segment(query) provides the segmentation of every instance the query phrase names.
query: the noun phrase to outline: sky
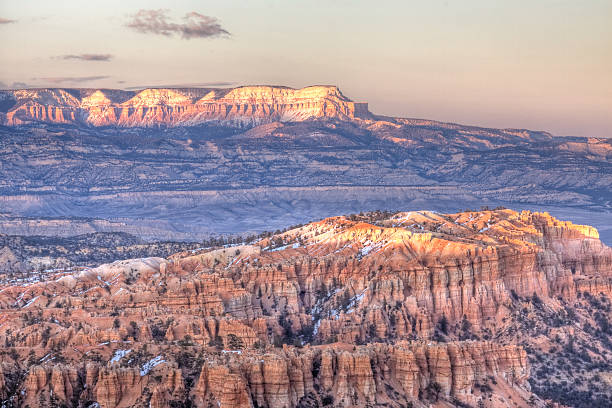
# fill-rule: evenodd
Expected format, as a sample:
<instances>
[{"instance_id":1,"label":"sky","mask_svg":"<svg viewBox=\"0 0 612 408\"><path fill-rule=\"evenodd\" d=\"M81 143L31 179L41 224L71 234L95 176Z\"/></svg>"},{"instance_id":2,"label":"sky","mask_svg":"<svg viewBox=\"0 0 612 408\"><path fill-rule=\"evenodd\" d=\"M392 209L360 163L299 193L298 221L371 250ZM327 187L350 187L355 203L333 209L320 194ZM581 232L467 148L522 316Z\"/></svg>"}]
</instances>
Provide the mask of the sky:
<instances>
[{"instance_id":1,"label":"sky","mask_svg":"<svg viewBox=\"0 0 612 408\"><path fill-rule=\"evenodd\" d=\"M277 0L224 0L206 1L108 0L102 1L0 0L0 87L88 87L127 88L151 86L213 86L224 87L261 84L301 87L316 84L336 84L348 98L369 103L371 112L392 116L423 118L488 127L542 129L557 135L612 137L612 0L510 0L413 1Z\"/></svg>"}]
</instances>

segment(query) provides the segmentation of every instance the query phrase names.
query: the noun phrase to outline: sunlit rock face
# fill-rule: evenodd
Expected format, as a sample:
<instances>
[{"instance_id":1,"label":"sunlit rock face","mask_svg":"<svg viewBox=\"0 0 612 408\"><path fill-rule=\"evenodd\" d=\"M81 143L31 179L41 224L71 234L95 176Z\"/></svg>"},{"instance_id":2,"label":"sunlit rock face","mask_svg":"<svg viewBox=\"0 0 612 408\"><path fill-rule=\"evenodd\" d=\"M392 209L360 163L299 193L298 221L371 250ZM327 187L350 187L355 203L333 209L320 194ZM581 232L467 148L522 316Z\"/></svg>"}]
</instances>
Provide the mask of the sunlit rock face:
<instances>
[{"instance_id":1,"label":"sunlit rock face","mask_svg":"<svg viewBox=\"0 0 612 408\"><path fill-rule=\"evenodd\" d=\"M300 89L265 86L247 86L231 89L170 89L156 88L133 92L117 90L39 89L11 91L3 91L1 97L4 105L3 122L11 126L33 122L42 122L66 124L71 123L100 126L143 127L165 125L193 125L206 122L217 121L240 126L267 123L275 121L300 121L319 118L351 119L370 116L366 104L352 102L334 86L313 86Z\"/></svg>"},{"instance_id":2,"label":"sunlit rock face","mask_svg":"<svg viewBox=\"0 0 612 408\"><path fill-rule=\"evenodd\" d=\"M612 292L612 250L600 242L595 228L561 221L545 213L498 210L445 214L428 211L365 214L330 218L233 246L194 249L163 258L131 259L24 283L5 283L0 289L0 342L8 352L0 354L0 397L14 395L14 406L61 403L71 406L89 406L96 401L102 407L154 406L163 407L181 405L236 407L372 406L393 407L468 404L474 406L485 400L492 406L545 407L545 402L529 390L531 370L526 349L549 348L571 334L574 339L588 340L593 362L601 340L592 328L609 303ZM602 309L590 315L578 307L585 298ZM565 306L575 305L574 318L564 321ZM551 313L559 320L551 329L551 319L541 313ZM592 329L580 329L586 321Z\"/></svg>"}]
</instances>

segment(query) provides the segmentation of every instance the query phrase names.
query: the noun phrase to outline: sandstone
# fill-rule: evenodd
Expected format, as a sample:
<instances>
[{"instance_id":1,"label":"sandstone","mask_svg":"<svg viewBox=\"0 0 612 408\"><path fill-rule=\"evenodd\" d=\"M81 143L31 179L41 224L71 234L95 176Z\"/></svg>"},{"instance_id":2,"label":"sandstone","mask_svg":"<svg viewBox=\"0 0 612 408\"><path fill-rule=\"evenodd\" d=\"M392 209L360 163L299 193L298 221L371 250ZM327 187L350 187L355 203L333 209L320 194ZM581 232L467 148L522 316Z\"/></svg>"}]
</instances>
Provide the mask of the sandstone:
<instances>
[{"instance_id":1,"label":"sandstone","mask_svg":"<svg viewBox=\"0 0 612 408\"><path fill-rule=\"evenodd\" d=\"M85 270L60 279L8 286L0 291L0 341L9 351L0 355L0 386L24 392L19 404L96 402L102 407L152 406L162 407L192 403L200 407L285 407L320 406L333 400L334 407L419 405L459 402L475 406L492 392L496 406L509 406L509 397L520 406L530 406L529 367L526 351L515 343L527 340L517 328L541 326L543 313L555 313L560 320L564 304L605 302L612 292L612 250L601 243L595 229L558 220L545 213L498 210L449 214L426 212L398 213L388 217L333 217L237 247L204 249L172 255L169 259L149 258L120 261ZM537 332L544 348L551 335L563 340L582 334L574 327Z\"/></svg>"},{"instance_id":2,"label":"sandstone","mask_svg":"<svg viewBox=\"0 0 612 408\"><path fill-rule=\"evenodd\" d=\"M246 86L232 89L146 89L139 91L91 90L36 89L30 90L4 91L4 99L13 99L15 104L5 115L5 124L16 125L32 122L73 123L97 126L128 126L187 125L215 121L233 122L237 125L267 123L278 121L300 121L317 118L330 118L351 119L370 116L366 104L349 101L335 86L313 86L300 89L266 86Z\"/></svg>"}]
</instances>

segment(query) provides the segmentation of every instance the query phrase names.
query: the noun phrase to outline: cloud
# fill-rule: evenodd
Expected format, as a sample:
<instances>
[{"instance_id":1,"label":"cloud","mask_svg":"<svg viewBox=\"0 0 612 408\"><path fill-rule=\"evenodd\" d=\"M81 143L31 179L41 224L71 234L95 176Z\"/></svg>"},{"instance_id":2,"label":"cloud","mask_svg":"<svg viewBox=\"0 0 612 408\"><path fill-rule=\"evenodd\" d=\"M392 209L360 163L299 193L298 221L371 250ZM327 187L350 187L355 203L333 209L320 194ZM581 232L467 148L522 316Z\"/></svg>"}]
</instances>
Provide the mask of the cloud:
<instances>
[{"instance_id":1,"label":"cloud","mask_svg":"<svg viewBox=\"0 0 612 408\"><path fill-rule=\"evenodd\" d=\"M208 38L224 36L228 36L231 34L222 27L216 18L208 16L195 12L188 13L182 18L182 22L178 23L172 21L168 15L169 11L164 9L152 10L141 9L135 14L131 15L131 19L126 24L126 26L136 31L143 33L149 33L167 36L180 35L183 39L200 38Z\"/></svg>"},{"instance_id":2,"label":"cloud","mask_svg":"<svg viewBox=\"0 0 612 408\"><path fill-rule=\"evenodd\" d=\"M93 61L110 61L114 56L110 54L66 54L68 55L63 55L56 58L67 60L72 60Z\"/></svg>"},{"instance_id":3,"label":"cloud","mask_svg":"<svg viewBox=\"0 0 612 408\"><path fill-rule=\"evenodd\" d=\"M14 23L18 20L14 20L0 17L0 24L9 24Z\"/></svg>"},{"instance_id":4,"label":"cloud","mask_svg":"<svg viewBox=\"0 0 612 408\"><path fill-rule=\"evenodd\" d=\"M0 89L22 89L31 87L32 86L28 84L23 82L14 82L10 85L4 82L0 81Z\"/></svg>"},{"instance_id":5,"label":"cloud","mask_svg":"<svg viewBox=\"0 0 612 408\"><path fill-rule=\"evenodd\" d=\"M160 85L140 86L133 86L124 88L127 90L134 90L152 88L186 88L209 87L225 87L230 86L236 84L233 82L225 82L222 81L218 82L210 82L194 83L172 84L171 85L165 84Z\"/></svg>"},{"instance_id":6,"label":"cloud","mask_svg":"<svg viewBox=\"0 0 612 408\"><path fill-rule=\"evenodd\" d=\"M32 78L32 80L40 81L50 83L55 85L68 83L71 84L76 84L94 81L104 79L110 78L110 76L86 76L84 77L52 77L36 78Z\"/></svg>"}]
</instances>

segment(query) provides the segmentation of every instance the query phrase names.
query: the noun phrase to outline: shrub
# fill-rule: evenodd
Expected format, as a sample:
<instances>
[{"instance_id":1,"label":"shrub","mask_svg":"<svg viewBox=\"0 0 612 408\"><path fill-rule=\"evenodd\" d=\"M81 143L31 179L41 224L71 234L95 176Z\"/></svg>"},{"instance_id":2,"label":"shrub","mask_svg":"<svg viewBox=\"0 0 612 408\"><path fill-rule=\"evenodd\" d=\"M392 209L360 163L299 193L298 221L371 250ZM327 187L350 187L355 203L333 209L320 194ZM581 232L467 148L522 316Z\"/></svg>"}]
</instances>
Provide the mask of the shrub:
<instances>
[{"instance_id":1,"label":"shrub","mask_svg":"<svg viewBox=\"0 0 612 408\"><path fill-rule=\"evenodd\" d=\"M235 350L240 350L244 348L245 346L243 340L239 337L234 334L228 334L228 345L230 349Z\"/></svg>"},{"instance_id":2,"label":"shrub","mask_svg":"<svg viewBox=\"0 0 612 408\"><path fill-rule=\"evenodd\" d=\"M448 335L448 321L445 315L443 315L438 322L438 324L437 326L440 331L446 335L447 333Z\"/></svg>"}]
</instances>

